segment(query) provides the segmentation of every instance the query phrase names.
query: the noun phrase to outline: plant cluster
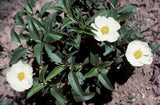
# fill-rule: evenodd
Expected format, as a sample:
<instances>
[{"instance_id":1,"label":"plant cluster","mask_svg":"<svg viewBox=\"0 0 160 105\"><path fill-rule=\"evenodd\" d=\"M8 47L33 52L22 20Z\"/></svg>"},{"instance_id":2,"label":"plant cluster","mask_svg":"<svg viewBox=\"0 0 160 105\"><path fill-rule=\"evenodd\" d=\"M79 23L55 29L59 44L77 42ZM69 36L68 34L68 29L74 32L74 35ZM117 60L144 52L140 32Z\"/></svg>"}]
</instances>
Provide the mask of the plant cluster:
<instances>
[{"instance_id":1,"label":"plant cluster","mask_svg":"<svg viewBox=\"0 0 160 105\"><path fill-rule=\"evenodd\" d=\"M148 45L149 40L145 39L145 36L142 35L137 23L134 19L135 12L133 12L134 6L132 5L127 5L120 7L116 7L118 0L111 0L108 2L105 0L56 0L59 6L53 6L51 1L43 5L40 11L33 11L33 7L35 3L35 0L30 1L26 0L24 10L17 13L14 17L16 24L20 29L19 33L15 32L14 27L11 32L12 41L16 43L19 47L12 52L8 53L10 60L9 64L11 67L7 72L6 77L12 88L20 92L30 88L27 94L27 99L32 98L36 94L42 92L44 96L49 94L55 98L51 101L57 104L61 104L84 101L92 99L95 95L103 93L103 89L105 88L110 91L114 91L114 82L120 82L130 76L136 66L142 66L145 64L151 64L153 59L153 55L158 49L160 45ZM130 25L126 24L126 20L130 18L132 22ZM22 44L22 40L25 40L26 44ZM53 10L53 12L48 12L48 10ZM30 61L33 64L29 66ZM32 70L34 74L32 79Z\"/></svg>"}]
</instances>

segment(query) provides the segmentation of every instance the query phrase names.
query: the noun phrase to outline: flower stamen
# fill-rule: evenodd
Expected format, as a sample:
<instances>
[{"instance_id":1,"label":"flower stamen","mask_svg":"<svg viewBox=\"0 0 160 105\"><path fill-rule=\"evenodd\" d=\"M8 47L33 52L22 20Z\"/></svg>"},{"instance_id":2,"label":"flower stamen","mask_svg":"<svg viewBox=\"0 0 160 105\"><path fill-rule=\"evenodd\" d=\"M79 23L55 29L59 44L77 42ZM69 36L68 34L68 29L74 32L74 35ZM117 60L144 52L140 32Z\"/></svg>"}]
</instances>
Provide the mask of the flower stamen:
<instances>
[{"instance_id":1,"label":"flower stamen","mask_svg":"<svg viewBox=\"0 0 160 105\"><path fill-rule=\"evenodd\" d=\"M19 80L23 80L25 77L25 76L24 72L21 72L17 74L17 76Z\"/></svg>"},{"instance_id":2,"label":"flower stamen","mask_svg":"<svg viewBox=\"0 0 160 105\"><path fill-rule=\"evenodd\" d=\"M142 57L142 51L138 50L136 52L135 50L134 56L137 60L138 59Z\"/></svg>"},{"instance_id":3,"label":"flower stamen","mask_svg":"<svg viewBox=\"0 0 160 105\"><path fill-rule=\"evenodd\" d=\"M103 35L106 34L108 34L109 30L109 27L107 26L105 26L101 28L101 31Z\"/></svg>"}]
</instances>

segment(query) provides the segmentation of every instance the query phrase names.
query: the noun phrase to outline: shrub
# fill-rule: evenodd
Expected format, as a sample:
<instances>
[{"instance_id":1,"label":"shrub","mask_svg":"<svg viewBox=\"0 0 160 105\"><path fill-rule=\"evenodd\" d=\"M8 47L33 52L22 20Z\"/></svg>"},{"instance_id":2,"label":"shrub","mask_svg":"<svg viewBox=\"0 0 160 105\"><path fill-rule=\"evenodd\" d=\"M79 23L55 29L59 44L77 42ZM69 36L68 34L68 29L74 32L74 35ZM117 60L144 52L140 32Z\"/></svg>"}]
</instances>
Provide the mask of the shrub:
<instances>
[{"instance_id":1,"label":"shrub","mask_svg":"<svg viewBox=\"0 0 160 105\"><path fill-rule=\"evenodd\" d=\"M40 11L34 12L32 7L34 6L34 0L30 1L26 0L24 10L17 13L14 17L16 24L20 29L20 33L16 33L13 28L11 32L12 41L16 43L19 46L13 52L9 52L10 61L9 65L13 67L19 61L28 63L31 62L33 70L33 87L28 92L26 97L27 99L32 98L32 96L38 93L43 93L44 96L49 94L54 97L53 102L61 104L84 101L92 99L96 94L102 94L104 88L109 91L114 91L114 82L123 83L132 73L136 66L142 66L145 64L151 64L153 59L153 55L159 47L159 45L154 45L150 48L148 44L148 40L142 35L137 26L138 26L133 16L137 13L132 11L135 7L132 5L127 5L120 7L116 7L118 0L111 0L108 2L105 0L56 0L59 6L52 6L52 2L49 2L43 5ZM25 74L17 76L20 82L25 77ZM126 21L128 18L133 22L127 25ZM25 40L26 44L21 44L22 40ZM48 12L48 10L55 10L52 12ZM131 46L131 43L135 43L136 44Z\"/></svg>"}]
</instances>

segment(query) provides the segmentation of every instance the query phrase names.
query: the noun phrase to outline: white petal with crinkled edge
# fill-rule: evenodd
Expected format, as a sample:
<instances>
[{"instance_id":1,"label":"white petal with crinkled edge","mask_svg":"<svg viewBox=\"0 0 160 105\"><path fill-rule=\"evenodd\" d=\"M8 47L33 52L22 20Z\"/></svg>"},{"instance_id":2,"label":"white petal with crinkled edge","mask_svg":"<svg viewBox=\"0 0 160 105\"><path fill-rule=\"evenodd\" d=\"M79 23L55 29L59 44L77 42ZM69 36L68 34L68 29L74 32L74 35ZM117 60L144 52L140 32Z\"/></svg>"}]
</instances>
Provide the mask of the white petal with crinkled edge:
<instances>
[{"instance_id":1,"label":"white petal with crinkled edge","mask_svg":"<svg viewBox=\"0 0 160 105\"><path fill-rule=\"evenodd\" d=\"M139 40L135 40L135 41L130 42L128 46L127 45L127 49L125 55L128 61L129 61L131 65L136 66L143 66L145 64L151 64L153 60L153 55L150 48L147 43L143 42ZM141 57L137 59L134 57L134 53L138 50L142 51L142 57Z\"/></svg>"},{"instance_id":2,"label":"white petal with crinkled edge","mask_svg":"<svg viewBox=\"0 0 160 105\"><path fill-rule=\"evenodd\" d=\"M109 24L110 30L117 31L121 28L120 24L116 21L113 19L115 18L109 17L107 19L107 24Z\"/></svg>"},{"instance_id":3,"label":"white petal with crinkled edge","mask_svg":"<svg viewBox=\"0 0 160 105\"><path fill-rule=\"evenodd\" d=\"M95 19L95 23L92 23L91 26L92 27L96 30L90 30L97 35L94 36L94 37L97 41L101 41L116 42L114 41L118 40L119 36L120 36L118 32L117 32L120 28L121 27L119 23L115 20L113 19L115 18L110 17L106 18L105 16L97 16ZM109 30L108 34L102 34L101 30L103 26L104 28L106 25L109 29Z\"/></svg>"},{"instance_id":4,"label":"white petal with crinkled edge","mask_svg":"<svg viewBox=\"0 0 160 105\"><path fill-rule=\"evenodd\" d=\"M33 81L32 74L33 70L31 66L27 64L20 61L15 64L13 65L12 66L6 73L6 79L10 85L13 89L19 92L25 91L27 89L31 88L32 84L33 86ZM26 77L22 80L19 80L18 77L18 73L21 73L19 72L24 72L25 76Z\"/></svg>"}]
</instances>

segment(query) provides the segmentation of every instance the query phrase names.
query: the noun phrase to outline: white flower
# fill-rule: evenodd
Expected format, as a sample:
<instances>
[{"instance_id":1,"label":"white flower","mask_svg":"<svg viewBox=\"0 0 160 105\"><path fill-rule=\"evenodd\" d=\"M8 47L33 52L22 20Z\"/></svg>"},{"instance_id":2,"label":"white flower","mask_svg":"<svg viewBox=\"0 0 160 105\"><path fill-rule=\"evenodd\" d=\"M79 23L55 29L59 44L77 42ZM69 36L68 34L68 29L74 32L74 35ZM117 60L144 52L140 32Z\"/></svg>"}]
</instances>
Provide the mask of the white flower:
<instances>
[{"instance_id":1,"label":"white flower","mask_svg":"<svg viewBox=\"0 0 160 105\"><path fill-rule=\"evenodd\" d=\"M11 87L15 90L19 92L21 92L27 89L31 88L31 87L33 84L32 74L33 70L31 66L20 61L19 62L13 65L12 66L6 73L6 78Z\"/></svg>"},{"instance_id":2,"label":"white flower","mask_svg":"<svg viewBox=\"0 0 160 105\"><path fill-rule=\"evenodd\" d=\"M127 48L126 53L125 55L127 59L130 63L131 65L136 66L143 66L145 64L151 64L153 60L153 55L151 49L148 45L148 44L139 40L135 40L135 41L130 42Z\"/></svg>"},{"instance_id":3,"label":"white flower","mask_svg":"<svg viewBox=\"0 0 160 105\"><path fill-rule=\"evenodd\" d=\"M121 27L119 23L115 20L113 19L115 18L110 17L106 18L105 16L98 16L95 18L95 22L91 24L91 28L92 27L96 30L93 30L91 31L97 35L93 37L98 41L103 41L114 42L118 39L119 35L119 33L117 32L120 28Z\"/></svg>"}]
</instances>

